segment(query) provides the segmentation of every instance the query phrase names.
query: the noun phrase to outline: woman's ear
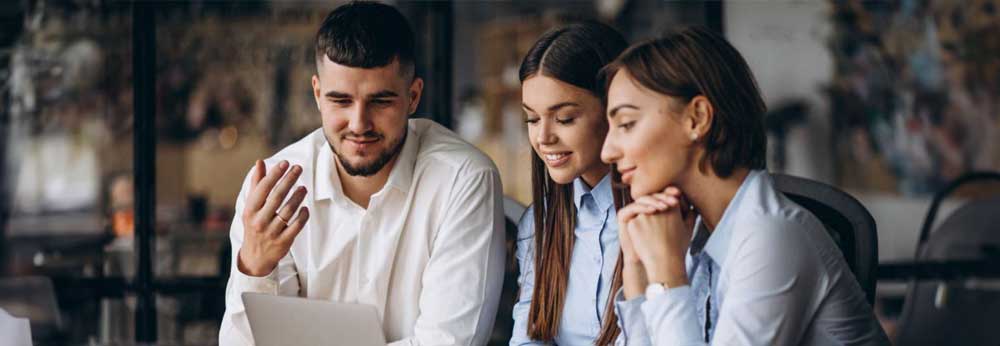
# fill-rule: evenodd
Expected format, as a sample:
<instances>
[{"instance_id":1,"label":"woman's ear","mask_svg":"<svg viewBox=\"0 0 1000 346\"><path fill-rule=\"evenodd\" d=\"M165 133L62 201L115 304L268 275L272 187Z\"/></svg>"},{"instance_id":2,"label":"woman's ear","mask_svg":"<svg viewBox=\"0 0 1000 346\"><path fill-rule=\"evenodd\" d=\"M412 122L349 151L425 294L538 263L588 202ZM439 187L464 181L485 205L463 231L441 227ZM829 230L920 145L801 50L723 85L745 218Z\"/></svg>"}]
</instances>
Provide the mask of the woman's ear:
<instances>
[{"instance_id":1,"label":"woman's ear","mask_svg":"<svg viewBox=\"0 0 1000 346\"><path fill-rule=\"evenodd\" d=\"M704 95L697 95L688 104L686 112L689 121L687 130L689 138L693 143L701 140L708 134L711 129L712 123L714 116L714 108L709 100Z\"/></svg>"}]
</instances>

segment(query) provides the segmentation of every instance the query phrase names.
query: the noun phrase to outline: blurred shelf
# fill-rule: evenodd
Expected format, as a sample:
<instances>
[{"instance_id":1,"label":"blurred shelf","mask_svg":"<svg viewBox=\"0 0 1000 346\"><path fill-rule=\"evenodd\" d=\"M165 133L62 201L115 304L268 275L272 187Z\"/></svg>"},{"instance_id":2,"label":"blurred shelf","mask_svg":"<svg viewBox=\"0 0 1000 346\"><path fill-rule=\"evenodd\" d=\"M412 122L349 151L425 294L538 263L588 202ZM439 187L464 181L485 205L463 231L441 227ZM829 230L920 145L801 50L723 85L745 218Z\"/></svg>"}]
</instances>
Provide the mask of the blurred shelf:
<instances>
[{"instance_id":1,"label":"blurred shelf","mask_svg":"<svg viewBox=\"0 0 1000 346\"><path fill-rule=\"evenodd\" d=\"M61 236L89 235L100 234L104 232L106 225L105 219L99 212L79 212L12 215L8 221L5 232L7 237Z\"/></svg>"}]
</instances>

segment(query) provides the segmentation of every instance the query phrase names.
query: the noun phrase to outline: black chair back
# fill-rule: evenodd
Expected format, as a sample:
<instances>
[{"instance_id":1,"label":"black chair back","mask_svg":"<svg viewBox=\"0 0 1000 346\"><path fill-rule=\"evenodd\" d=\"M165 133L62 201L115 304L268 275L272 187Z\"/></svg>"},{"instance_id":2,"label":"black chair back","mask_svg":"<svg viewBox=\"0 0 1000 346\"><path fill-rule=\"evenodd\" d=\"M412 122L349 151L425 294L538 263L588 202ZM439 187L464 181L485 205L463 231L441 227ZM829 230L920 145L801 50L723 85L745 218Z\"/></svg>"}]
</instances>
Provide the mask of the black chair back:
<instances>
[{"instance_id":1,"label":"black chair back","mask_svg":"<svg viewBox=\"0 0 1000 346\"><path fill-rule=\"evenodd\" d=\"M874 306L876 291L878 257L877 232L875 221L866 208L852 196L837 188L814 180L782 174L771 174L776 188L797 204L808 210L822 222L840 249L849 267L865 293L868 302Z\"/></svg>"},{"instance_id":2,"label":"black chair back","mask_svg":"<svg viewBox=\"0 0 1000 346\"><path fill-rule=\"evenodd\" d=\"M922 281L911 280L908 288L897 334L897 345L940 345L991 346L996 345L996 322L1000 317L1000 282L994 279L961 278L952 280ZM917 262L936 261L994 261L1000 264L1000 196L967 202L954 211L938 227L933 227L940 206L944 199L960 186L975 182L989 181L1000 182L1000 174L987 172L973 172L958 178L935 195L921 231L916 258Z\"/></svg>"}]
</instances>

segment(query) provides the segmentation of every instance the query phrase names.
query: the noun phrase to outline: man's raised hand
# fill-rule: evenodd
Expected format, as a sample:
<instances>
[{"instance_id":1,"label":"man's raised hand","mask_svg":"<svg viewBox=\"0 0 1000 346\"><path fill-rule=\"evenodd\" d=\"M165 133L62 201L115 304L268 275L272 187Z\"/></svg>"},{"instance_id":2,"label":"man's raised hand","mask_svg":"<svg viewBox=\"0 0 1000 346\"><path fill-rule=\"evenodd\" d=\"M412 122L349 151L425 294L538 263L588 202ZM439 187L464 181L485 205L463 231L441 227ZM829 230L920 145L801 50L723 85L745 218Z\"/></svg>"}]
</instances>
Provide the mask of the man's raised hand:
<instances>
[{"instance_id":1,"label":"man's raised hand","mask_svg":"<svg viewBox=\"0 0 1000 346\"><path fill-rule=\"evenodd\" d=\"M263 161L257 160L252 175L250 188L241 217L244 228L244 240L238 256L238 269L245 274L252 276L265 276L274 270L281 258L287 255L295 238L304 227L309 217L308 207L299 207L307 193L305 186L298 186L287 201L284 201L302 172L301 166L295 165L290 168L288 161L282 161L268 171ZM296 209L299 209L298 216L292 219Z\"/></svg>"}]
</instances>

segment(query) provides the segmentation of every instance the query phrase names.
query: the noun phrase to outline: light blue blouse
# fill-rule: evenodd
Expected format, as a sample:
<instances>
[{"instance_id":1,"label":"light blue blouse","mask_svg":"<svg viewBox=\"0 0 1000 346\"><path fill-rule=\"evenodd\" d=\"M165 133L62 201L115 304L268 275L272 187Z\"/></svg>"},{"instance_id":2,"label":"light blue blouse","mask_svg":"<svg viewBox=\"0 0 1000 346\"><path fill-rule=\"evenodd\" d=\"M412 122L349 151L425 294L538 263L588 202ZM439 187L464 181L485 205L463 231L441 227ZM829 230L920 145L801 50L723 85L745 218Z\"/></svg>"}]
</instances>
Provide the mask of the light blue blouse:
<instances>
[{"instance_id":1,"label":"light blue blouse","mask_svg":"<svg viewBox=\"0 0 1000 346\"><path fill-rule=\"evenodd\" d=\"M573 181L574 201L577 211L575 236L566 296L558 331L554 341L556 345L592 345L600 331L610 293L610 288L620 248L611 185L610 176L606 176L591 189L579 178ZM546 344L533 340L527 335L528 318L534 287L534 244L534 224L532 207L527 210L519 222L516 257L520 265L519 286L519 298L513 309L515 323L510 346Z\"/></svg>"},{"instance_id":2,"label":"light blue blouse","mask_svg":"<svg viewBox=\"0 0 1000 346\"><path fill-rule=\"evenodd\" d=\"M812 214L775 189L773 179L765 170L754 170L749 174L726 209L716 229L711 234L699 218L686 262L691 284L672 288L648 300L643 296L626 301L620 292L615 298L622 333L617 341L619 345L807 345L826 346L849 345L889 345L888 340L843 256L821 222Z\"/></svg>"}]
</instances>

